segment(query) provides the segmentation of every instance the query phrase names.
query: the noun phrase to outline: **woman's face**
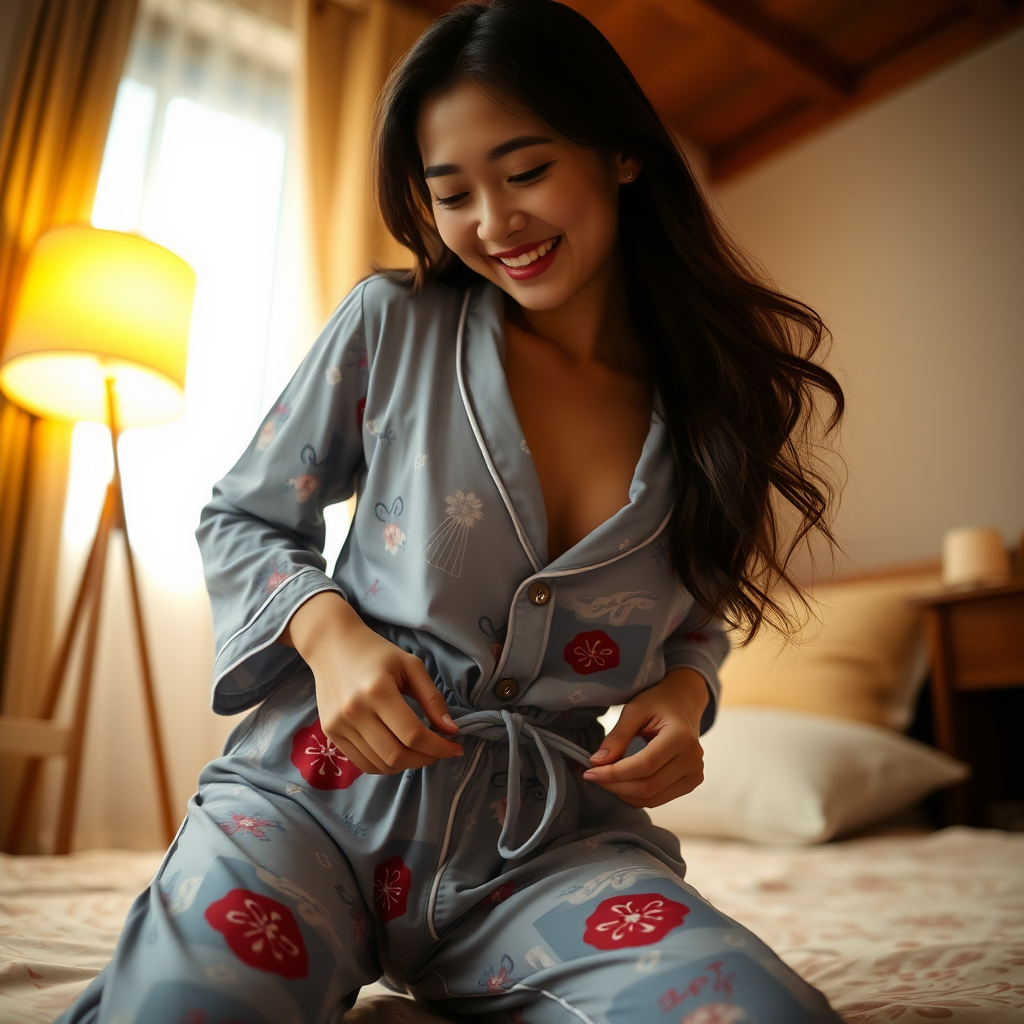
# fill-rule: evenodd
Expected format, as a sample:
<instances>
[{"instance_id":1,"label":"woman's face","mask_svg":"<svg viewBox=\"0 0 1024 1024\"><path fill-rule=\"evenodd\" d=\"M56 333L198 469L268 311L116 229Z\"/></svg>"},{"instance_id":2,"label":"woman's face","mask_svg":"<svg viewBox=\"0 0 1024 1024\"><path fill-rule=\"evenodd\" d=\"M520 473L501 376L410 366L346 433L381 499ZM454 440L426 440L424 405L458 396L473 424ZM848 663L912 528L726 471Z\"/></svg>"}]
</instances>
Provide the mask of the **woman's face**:
<instances>
[{"instance_id":1,"label":"woman's face","mask_svg":"<svg viewBox=\"0 0 1024 1024\"><path fill-rule=\"evenodd\" d=\"M554 310L614 271L620 185L636 178L640 166L635 161L567 143L525 110L500 106L472 82L463 82L425 101L418 120L418 140L437 228L443 242L471 268L495 283L527 310Z\"/></svg>"}]
</instances>

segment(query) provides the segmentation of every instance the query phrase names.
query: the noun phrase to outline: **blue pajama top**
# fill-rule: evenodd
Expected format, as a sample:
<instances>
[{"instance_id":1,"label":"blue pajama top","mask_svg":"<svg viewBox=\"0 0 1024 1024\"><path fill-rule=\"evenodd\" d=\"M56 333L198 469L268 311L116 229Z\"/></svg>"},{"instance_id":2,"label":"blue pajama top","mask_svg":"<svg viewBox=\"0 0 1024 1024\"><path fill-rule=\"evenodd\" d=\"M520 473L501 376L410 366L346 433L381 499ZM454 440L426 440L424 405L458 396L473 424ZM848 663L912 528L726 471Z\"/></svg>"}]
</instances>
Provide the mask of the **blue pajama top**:
<instances>
[{"instance_id":1,"label":"blue pajama top","mask_svg":"<svg viewBox=\"0 0 1024 1024\"><path fill-rule=\"evenodd\" d=\"M711 696L701 730L713 722L718 694L717 668L729 648L721 623L708 618L671 570L666 529L677 483L669 436L656 409L623 508L558 558L548 560L546 515L541 486L506 384L503 291L486 282L465 290L433 284L416 293L380 275L362 281L341 304L235 467L216 485L197 532L213 607L217 646L213 706L220 713L235 713L258 703L302 664L296 651L276 642L297 607L319 591L340 593L371 628L422 660L452 708L464 711L507 709L544 725L569 712L597 715L657 682L671 669L688 666L705 677ZM354 520L332 575L325 572L323 507L358 495Z\"/></svg>"},{"instance_id":2,"label":"blue pajama top","mask_svg":"<svg viewBox=\"0 0 1024 1024\"><path fill-rule=\"evenodd\" d=\"M750 933L712 907L686 882L677 838L581 771L604 734L596 716L684 665L702 673L712 695L703 725L712 720L718 691L716 668L728 648L720 624L707 618L671 572L664 533L676 488L671 447L662 418L655 411L623 508L560 557L549 562L544 498L503 375L503 292L488 283L464 291L435 285L414 294L380 276L361 283L342 304L236 466L217 486L199 530L218 636L214 707L228 713L268 700L235 728L224 755L205 767L186 821L150 889L133 906L115 957L61 1022L141 1020L335 1021L361 987L382 975L435 1009L494 1020L569 1020L621 1024L659 1020L842 1024L823 999ZM449 705L466 755L391 774L363 774L321 730L313 676L295 651L275 642L299 604L320 591L338 591L376 631L421 658ZM332 575L325 574L323 507L356 493L359 499L349 535Z\"/></svg>"}]
</instances>

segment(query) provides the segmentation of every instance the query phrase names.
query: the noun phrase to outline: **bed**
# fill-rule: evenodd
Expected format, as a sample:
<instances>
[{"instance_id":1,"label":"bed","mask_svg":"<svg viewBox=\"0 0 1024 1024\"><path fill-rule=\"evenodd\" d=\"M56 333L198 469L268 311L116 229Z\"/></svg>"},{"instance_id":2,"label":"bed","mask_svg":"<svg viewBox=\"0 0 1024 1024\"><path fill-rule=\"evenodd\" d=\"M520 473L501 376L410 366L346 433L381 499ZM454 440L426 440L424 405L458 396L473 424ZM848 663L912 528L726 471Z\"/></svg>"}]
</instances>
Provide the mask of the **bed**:
<instances>
[{"instance_id":1,"label":"bed","mask_svg":"<svg viewBox=\"0 0 1024 1024\"><path fill-rule=\"evenodd\" d=\"M652 812L656 822L679 835L690 881L710 901L762 937L795 970L825 993L847 1024L949 1020L964 1024L1024 1024L1024 834L982 829L907 827L907 812L927 794L964 778L968 767L905 735L927 670L920 620L905 599L937 582L932 574L858 581L815 591L816 613L807 617L798 644L786 646L769 635L732 654L723 669L725 699L714 728L704 736L706 782L694 793ZM146 885L161 859L158 853L93 850L62 857L0 857L0 1020L6 1024L39 1024L50 1021L69 1005L110 957L130 902ZM415 1004L376 985L363 990L344 1023L445 1024Z\"/></svg>"},{"instance_id":2,"label":"bed","mask_svg":"<svg viewBox=\"0 0 1024 1024\"><path fill-rule=\"evenodd\" d=\"M948 1019L959 1024L1007 1024L1024 1021L1024 835L967 828L950 828L931 833L876 836L799 848L700 838L682 839L691 882L712 902L759 934L798 972L824 991L847 1024ZM108 959L131 901L157 868L160 854L111 850L76 853L68 857L0 857L0 1019L7 1024L45 1024L67 1007ZM376 986L365 990L345 1024L392 1021L396 1024L434 1024L441 1019Z\"/></svg>"}]
</instances>

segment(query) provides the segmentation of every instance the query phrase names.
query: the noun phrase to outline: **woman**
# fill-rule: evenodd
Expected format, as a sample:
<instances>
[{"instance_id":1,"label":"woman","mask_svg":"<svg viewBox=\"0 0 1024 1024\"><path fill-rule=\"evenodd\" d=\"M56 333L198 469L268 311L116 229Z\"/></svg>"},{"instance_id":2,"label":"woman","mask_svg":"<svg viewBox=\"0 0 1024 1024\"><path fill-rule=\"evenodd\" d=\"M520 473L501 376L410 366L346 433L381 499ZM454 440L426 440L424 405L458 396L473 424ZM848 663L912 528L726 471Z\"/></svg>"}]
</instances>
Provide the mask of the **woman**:
<instances>
[{"instance_id":1,"label":"woman","mask_svg":"<svg viewBox=\"0 0 1024 1024\"><path fill-rule=\"evenodd\" d=\"M757 283L721 236L671 139L616 53L582 17L549 0L503 0L459 7L428 29L386 86L375 147L378 197L386 223L417 259L411 274L368 278L344 301L235 469L218 485L198 529L219 633L214 708L231 713L261 702L205 771L185 824L150 890L134 906L114 960L66 1020L329 1021L380 975L441 1010L496 1021L682 1022L686 1023L838 1021L828 1004L754 937L687 887L676 841L641 810L691 791L703 778L699 733L713 722L726 621L755 628L774 610L765 590L784 573L788 550L775 520L779 496L796 512L798 536L821 524L828 494L801 447L817 394L831 400L836 423L843 399L833 377L809 360L824 331L813 312ZM322 507L358 493L354 525L332 577L324 574ZM626 705L607 738L596 719L611 703Z\"/></svg>"}]
</instances>

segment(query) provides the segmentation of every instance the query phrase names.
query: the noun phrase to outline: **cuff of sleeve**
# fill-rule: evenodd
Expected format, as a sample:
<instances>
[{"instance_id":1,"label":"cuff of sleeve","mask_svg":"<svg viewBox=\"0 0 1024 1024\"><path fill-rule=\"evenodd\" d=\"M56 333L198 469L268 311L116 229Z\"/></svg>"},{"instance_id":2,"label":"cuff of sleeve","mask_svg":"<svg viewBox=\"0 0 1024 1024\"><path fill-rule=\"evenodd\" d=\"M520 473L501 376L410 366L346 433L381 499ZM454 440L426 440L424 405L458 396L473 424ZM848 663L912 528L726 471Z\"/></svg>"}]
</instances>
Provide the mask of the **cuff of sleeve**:
<instances>
[{"instance_id":1,"label":"cuff of sleeve","mask_svg":"<svg viewBox=\"0 0 1024 1024\"><path fill-rule=\"evenodd\" d=\"M304 663L295 649L276 643L297 608L316 593L334 591L347 600L347 596L334 580L322 572L311 567L304 567L282 582L246 624L229 638L218 652L215 660L212 707L217 714L230 715L249 709L266 698L277 685Z\"/></svg>"}]
</instances>

